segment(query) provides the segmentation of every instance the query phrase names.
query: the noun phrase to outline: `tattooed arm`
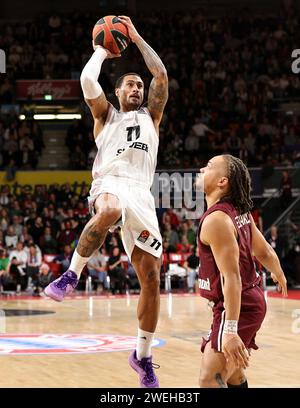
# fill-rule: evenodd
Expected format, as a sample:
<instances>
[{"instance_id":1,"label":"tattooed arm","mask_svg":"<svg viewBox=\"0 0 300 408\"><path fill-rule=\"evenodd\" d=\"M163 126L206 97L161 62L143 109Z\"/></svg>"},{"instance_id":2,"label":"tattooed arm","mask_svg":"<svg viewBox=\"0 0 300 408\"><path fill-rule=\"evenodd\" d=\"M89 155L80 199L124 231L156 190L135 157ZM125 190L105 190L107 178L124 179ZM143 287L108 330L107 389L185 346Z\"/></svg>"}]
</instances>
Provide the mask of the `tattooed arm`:
<instances>
[{"instance_id":1,"label":"tattooed arm","mask_svg":"<svg viewBox=\"0 0 300 408\"><path fill-rule=\"evenodd\" d=\"M144 60L149 70L153 76L150 86L148 98L148 108L154 122L158 134L159 126L168 97L168 78L166 68L158 55L143 39L136 30L129 17L121 16L119 18L121 22L127 26L129 35L132 42L134 42L142 53Z\"/></svg>"}]
</instances>

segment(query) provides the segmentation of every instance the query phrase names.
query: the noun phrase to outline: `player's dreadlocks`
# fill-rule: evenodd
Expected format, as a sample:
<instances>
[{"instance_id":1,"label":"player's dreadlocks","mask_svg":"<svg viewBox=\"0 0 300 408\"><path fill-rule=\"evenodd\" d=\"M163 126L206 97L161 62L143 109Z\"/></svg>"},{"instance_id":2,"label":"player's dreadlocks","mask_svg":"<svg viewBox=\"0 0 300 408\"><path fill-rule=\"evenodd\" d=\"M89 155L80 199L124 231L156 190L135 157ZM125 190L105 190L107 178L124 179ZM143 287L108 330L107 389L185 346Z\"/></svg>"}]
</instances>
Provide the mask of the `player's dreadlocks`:
<instances>
[{"instance_id":1,"label":"player's dreadlocks","mask_svg":"<svg viewBox=\"0 0 300 408\"><path fill-rule=\"evenodd\" d=\"M222 198L222 201L230 201L240 214L248 213L253 207L253 203L250 196L251 190L251 178L248 170L246 166L242 160L231 155L223 155L224 158L227 164L228 171L229 185L229 190L225 197Z\"/></svg>"}]
</instances>

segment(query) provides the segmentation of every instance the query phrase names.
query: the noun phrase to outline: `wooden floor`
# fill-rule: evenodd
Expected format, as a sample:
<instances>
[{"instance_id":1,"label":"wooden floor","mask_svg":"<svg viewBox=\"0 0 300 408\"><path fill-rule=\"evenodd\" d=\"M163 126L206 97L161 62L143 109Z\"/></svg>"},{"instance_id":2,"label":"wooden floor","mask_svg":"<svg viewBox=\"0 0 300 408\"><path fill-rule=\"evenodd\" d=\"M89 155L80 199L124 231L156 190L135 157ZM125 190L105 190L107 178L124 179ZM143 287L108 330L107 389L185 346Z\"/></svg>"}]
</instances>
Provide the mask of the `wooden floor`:
<instances>
[{"instance_id":1,"label":"wooden floor","mask_svg":"<svg viewBox=\"0 0 300 408\"><path fill-rule=\"evenodd\" d=\"M137 376L128 365L127 361L130 351L104 353L61 355L0 355L1 363L0 387L138 387ZM54 314L6 317L6 333L53 333L66 334L70 333L113 334L135 336L137 326L136 315L137 297L122 298L104 297L69 299L60 304L47 299L1 299L1 308L6 309L34 309L54 311ZM204 300L194 295L162 295L161 314L156 337L165 340L166 344L160 347L154 348L154 359L161 367L158 371L161 387L197 387L201 355L199 347L201 337L206 334L210 324L211 311ZM295 320L296 308L300 314L300 300L277 299L268 297L268 314L256 341L260 349L252 353L248 375L249 387L300 387L300 332L300 322Z\"/></svg>"}]
</instances>

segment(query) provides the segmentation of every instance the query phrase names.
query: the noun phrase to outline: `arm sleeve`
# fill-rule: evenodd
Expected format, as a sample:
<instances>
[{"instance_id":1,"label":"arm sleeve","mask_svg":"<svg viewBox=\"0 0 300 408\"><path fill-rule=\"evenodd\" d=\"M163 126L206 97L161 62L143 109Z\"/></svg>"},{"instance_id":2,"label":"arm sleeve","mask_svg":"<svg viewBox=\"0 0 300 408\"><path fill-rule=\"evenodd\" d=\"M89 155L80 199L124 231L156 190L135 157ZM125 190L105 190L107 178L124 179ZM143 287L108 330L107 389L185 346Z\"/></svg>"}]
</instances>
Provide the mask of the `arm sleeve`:
<instances>
[{"instance_id":1,"label":"arm sleeve","mask_svg":"<svg viewBox=\"0 0 300 408\"><path fill-rule=\"evenodd\" d=\"M100 96L103 91L98 81L98 79L103 61L104 61L107 55L106 51L101 48L97 48L85 66L81 74L80 79L81 85L85 99L94 99Z\"/></svg>"}]
</instances>

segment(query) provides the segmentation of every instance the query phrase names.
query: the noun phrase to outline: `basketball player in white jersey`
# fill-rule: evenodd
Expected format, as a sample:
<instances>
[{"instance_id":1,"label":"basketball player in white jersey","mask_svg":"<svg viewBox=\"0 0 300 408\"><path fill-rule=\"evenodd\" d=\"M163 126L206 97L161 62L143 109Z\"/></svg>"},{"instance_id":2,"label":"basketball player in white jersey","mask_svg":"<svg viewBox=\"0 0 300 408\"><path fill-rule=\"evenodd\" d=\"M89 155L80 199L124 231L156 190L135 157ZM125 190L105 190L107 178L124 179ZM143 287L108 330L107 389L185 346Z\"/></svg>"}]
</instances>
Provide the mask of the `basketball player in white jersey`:
<instances>
[{"instance_id":1,"label":"basketball player in white jersey","mask_svg":"<svg viewBox=\"0 0 300 408\"><path fill-rule=\"evenodd\" d=\"M103 60L117 56L99 46L94 47L95 51L81 73L81 83L85 99L92 113L94 120L94 136L98 151L93 167L93 180L90 192L89 203L94 215L85 227L80 237L78 245L73 255L69 270L45 289L45 294L59 302L76 287L82 270L92 255L103 244L108 231L116 225L120 225L124 247L129 258L134 267L140 282L141 289L137 312L139 323L136 349L129 358L129 363L139 374L141 387L148 388L160 387L157 378L153 370L151 346L158 319L160 299L160 274L162 247L162 241L155 210L154 199L150 191L155 171L158 147L159 126L168 97L168 79L166 70L160 58L137 32L129 17L119 16L120 21L127 26L131 41L139 48L146 64L153 77L149 90L147 108L141 108L144 95L144 83L140 76L134 73L125 74L117 81L115 90L120 106L119 111L108 102L98 81Z\"/></svg>"}]
</instances>

